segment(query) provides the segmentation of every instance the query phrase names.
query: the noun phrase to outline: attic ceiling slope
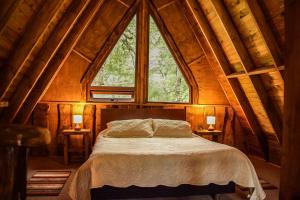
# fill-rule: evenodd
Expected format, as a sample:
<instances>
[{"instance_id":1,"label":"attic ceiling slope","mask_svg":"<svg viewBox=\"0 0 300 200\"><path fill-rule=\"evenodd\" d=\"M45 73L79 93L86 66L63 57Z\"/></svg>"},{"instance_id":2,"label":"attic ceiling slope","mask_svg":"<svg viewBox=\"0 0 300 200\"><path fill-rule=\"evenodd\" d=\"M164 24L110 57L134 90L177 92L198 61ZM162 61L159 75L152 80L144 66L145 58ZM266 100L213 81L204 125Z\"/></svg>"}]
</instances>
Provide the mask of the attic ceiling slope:
<instances>
[{"instance_id":1,"label":"attic ceiling slope","mask_svg":"<svg viewBox=\"0 0 300 200\"><path fill-rule=\"evenodd\" d=\"M252 97L258 99L257 106L253 108L256 115L256 110L259 109L263 112L265 117L261 120L258 121L262 127L267 123L269 123L271 133L275 133L279 141L281 141L282 123L281 119L280 114L276 112L276 109L271 99L267 94L267 90L266 90L260 77L252 76L244 76L244 78L247 83L248 87L252 89ZM254 68L254 64L250 56L239 35L229 15L226 11L225 5L220 1L214 1L210 0L211 5L223 27L225 33L228 37L227 41L231 42L233 47L235 56L240 63L241 63L242 69L246 74ZM246 92L246 95L251 93Z\"/></svg>"},{"instance_id":2,"label":"attic ceiling slope","mask_svg":"<svg viewBox=\"0 0 300 200\"><path fill-rule=\"evenodd\" d=\"M21 3L21 0L9 1L9 0L5 3L2 2L2 4L0 10L0 35L1 35L6 26L8 21L12 16L14 12L18 7Z\"/></svg>"},{"instance_id":3,"label":"attic ceiling slope","mask_svg":"<svg viewBox=\"0 0 300 200\"><path fill-rule=\"evenodd\" d=\"M45 69L45 68L55 54L58 49L61 45L66 37L73 27L79 17L90 1L86 1L77 1L71 4L66 11L59 22L55 27L53 31L48 39L39 51L35 59L29 67L27 71L20 81L23 84L18 86L10 99L9 107L6 108L2 111L6 121L12 122L12 121L23 104L25 100L41 75Z\"/></svg>"},{"instance_id":4,"label":"attic ceiling slope","mask_svg":"<svg viewBox=\"0 0 300 200\"><path fill-rule=\"evenodd\" d=\"M282 76L284 68L283 50L284 44L283 1L236 0L183 0L134 0L94 1L90 0L80 1L73 0L53 1L30 0L26 1L14 0L16 1L5 1L5 6L0 8L0 65L3 69L1 75L0 100L10 100L10 108L1 111L1 117L3 121L25 122L36 104L41 98L72 52L76 53L79 57L88 61L90 65L82 80L84 86L99 69L133 15L138 11L138 15L143 16L143 20L137 22L147 29L148 23L147 19L148 13L152 14L161 32L178 64L196 93L202 93L207 89L214 92L216 98L220 98L219 102L227 103L227 99L234 108L241 123L250 135L256 135L267 159L269 150L279 153L282 128L284 82ZM138 54L148 54L147 42L138 38L145 46L138 50ZM193 103L205 103L204 96L196 96ZM137 60L138 66L148 63L146 56ZM147 79L147 71L142 71L140 79ZM146 86L141 86L139 93L146 93ZM146 95L139 94L139 104L146 101L140 98ZM216 75L218 82L213 81Z\"/></svg>"},{"instance_id":5,"label":"attic ceiling slope","mask_svg":"<svg viewBox=\"0 0 300 200\"><path fill-rule=\"evenodd\" d=\"M204 50L210 61L212 67L217 75L221 85L222 85L225 92L230 103L234 108L238 115L244 128L251 133L256 135L259 141L265 157L267 160L269 155L268 150L268 145L266 137L263 132L259 124L243 90L237 80L230 80L225 76L231 73L230 65L229 64L227 58L219 44L215 35L206 19L201 7L200 7L199 3L193 0L186 0L183 4L186 10L187 15L192 23L197 23L199 29L193 31L198 35L199 40L204 47Z\"/></svg>"},{"instance_id":6,"label":"attic ceiling slope","mask_svg":"<svg viewBox=\"0 0 300 200\"><path fill-rule=\"evenodd\" d=\"M67 37L55 55L47 66L45 70L37 82L35 86L28 96L25 102L18 113L13 122L20 123L25 123L29 118L31 113L36 105L48 88L65 61L72 51L72 50L85 30L92 20L104 1L91 1L82 14L70 33L69 33Z\"/></svg>"},{"instance_id":7,"label":"attic ceiling slope","mask_svg":"<svg viewBox=\"0 0 300 200\"><path fill-rule=\"evenodd\" d=\"M45 2L39 10L31 20L27 26L24 33L18 42L4 64L2 73L0 74L0 78L2 82L0 86L0 99L7 99L11 97L8 94L11 88L14 89L17 83L19 74L23 71L26 63L29 58L43 36L46 32L48 27L55 18L59 11L64 5L69 0L64 0L62 1L58 0L49 1Z\"/></svg>"}]
</instances>

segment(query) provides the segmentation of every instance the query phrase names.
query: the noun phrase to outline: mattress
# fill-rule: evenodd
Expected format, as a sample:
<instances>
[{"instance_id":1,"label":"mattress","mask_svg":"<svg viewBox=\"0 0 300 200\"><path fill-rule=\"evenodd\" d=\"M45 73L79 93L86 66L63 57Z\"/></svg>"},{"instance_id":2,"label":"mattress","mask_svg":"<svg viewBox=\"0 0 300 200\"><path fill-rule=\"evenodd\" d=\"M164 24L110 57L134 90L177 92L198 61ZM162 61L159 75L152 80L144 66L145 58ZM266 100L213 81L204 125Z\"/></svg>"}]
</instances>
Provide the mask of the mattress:
<instances>
[{"instance_id":1,"label":"mattress","mask_svg":"<svg viewBox=\"0 0 300 200\"><path fill-rule=\"evenodd\" d=\"M250 200L260 200L265 198L265 194L260 184L254 168L247 156L236 148L210 141L195 135L191 138L160 138L156 137L150 138L112 138L104 137L100 134L97 138L93 151L89 158L77 171L70 185L69 194L72 199L85 200L90 199L90 188L98 188L107 185L117 187L127 187L133 185L143 187L154 187L160 185L175 187L182 184L199 185L206 185L213 183L220 185L225 185L232 181L241 186L255 188Z\"/></svg>"}]
</instances>

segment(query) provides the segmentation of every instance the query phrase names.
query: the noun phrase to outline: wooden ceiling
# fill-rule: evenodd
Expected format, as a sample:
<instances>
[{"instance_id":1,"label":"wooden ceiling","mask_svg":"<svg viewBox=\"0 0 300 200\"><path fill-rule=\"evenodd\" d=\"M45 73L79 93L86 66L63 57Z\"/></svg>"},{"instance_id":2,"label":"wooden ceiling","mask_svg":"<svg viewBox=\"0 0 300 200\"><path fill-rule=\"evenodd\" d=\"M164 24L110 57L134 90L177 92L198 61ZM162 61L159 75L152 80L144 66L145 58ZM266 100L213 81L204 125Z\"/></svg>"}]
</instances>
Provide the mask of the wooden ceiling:
<instances>
[{"instance_id":1,"label":"wooden ceiling","mask_svg":"<svg viewBox=\"0 0 300 200\"><path fill-rule=\"evenodd\" d=\"M9 101L9 107L0 110L1 122L12 122L25 123L35 106L41 99L59 71L71 54L76 54L89 65L82 82L103 61L130 18L134 14L138 6L142 7L142 14L147 14L149 5L155 11L153 15L159 19L161 30L173 53L192 75L190 80L194 80L198 90L206 90L213 87L216 93L225 92L228 101L234 109L249 137L256 136L260 144L259 148L268 160L269 151L278 152L282 136L283 101L284 83L283 79L284 71L284 62L283 51L285 42L284 29L284 5L283 0L115 0L108 1L99 0L3 0L0 10L0 67L2 72L0 76L0 101ZM203 81L208 77L212 79L217 79L218 83ZM199 99L206 97L199 95Z\"/></svg>"}]
</instances>

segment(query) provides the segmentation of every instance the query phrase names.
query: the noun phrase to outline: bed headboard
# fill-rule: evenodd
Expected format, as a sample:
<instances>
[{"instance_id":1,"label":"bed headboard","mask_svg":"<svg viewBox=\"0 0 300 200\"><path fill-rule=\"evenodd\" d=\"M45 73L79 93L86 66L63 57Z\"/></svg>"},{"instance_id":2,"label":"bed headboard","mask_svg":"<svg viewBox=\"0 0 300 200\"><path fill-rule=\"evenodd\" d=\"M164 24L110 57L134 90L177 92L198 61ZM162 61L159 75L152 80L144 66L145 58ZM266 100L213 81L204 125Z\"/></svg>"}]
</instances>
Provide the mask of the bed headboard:
<instances>
[{"instance_id":1,"label":"bed headboard","mask_svg":"<svg viewBox=\"0 0 300 200\"><path fill-rule=\"evenodd\" d=\"M185 109L173 109L143 108L132 109L120 108L108 108L106 109L101 109L101 130L103 130L106 128L106 124L111 121L117 120L136 119L141 119L152 118L180 120L186 120L186 113Z\"/></svg>"}]
</instances>

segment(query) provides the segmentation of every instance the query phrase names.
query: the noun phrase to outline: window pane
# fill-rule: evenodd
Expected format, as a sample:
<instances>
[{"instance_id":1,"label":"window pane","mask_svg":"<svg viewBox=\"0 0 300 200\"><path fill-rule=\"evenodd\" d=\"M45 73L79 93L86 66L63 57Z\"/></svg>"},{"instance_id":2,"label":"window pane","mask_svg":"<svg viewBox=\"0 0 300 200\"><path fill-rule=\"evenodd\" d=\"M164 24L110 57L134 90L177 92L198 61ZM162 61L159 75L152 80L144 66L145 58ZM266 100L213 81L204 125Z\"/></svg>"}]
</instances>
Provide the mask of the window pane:
<instances>
[{"instance_id":1,"label":"window pane","mask_svg":"<svg viewBox=\"0 0 300 200\"><path fill-rule=\"evenodd\" d=\"M189 102L189 88L177 64L167 46L154 20L150 17L149 47L149 66L148 97L148 101L155 102L176 102L185 103Z\"/></svg>"},{"instance_id":2,"label":"window pane","mask_svg":"<svg viewBox=\"0 0 300 200\"><path fill-rule=\"evenodd\" d=\"M110 54L94 79L91 85L94 86L109 86L130 87L134 87L135 83L135 72L136 50L136 17L135 15L120 38Z\"/></svg>"},{"instance_id":3,"label":"window pane","mask_svg":"<svg viewBox=\"0 0 300 200\"><path fill-rule=\"evenodd\" d=\"M93 98L98 98L113 99L131 99L132 97L132 95L128 94L93 94Z\"/></svg>"},{"instance_id":4,"label":"window pane","mask_svg":"<svg viewBox=\"0 0 300 200\"><path fill-rule=\"evenodd\" d=\"M92 93L92 98L95 100L99 100L105 102L134 102L134 98L132 94L125 94L113 93L107 94L109 93Z\"/></svg>"}]
</instances>

